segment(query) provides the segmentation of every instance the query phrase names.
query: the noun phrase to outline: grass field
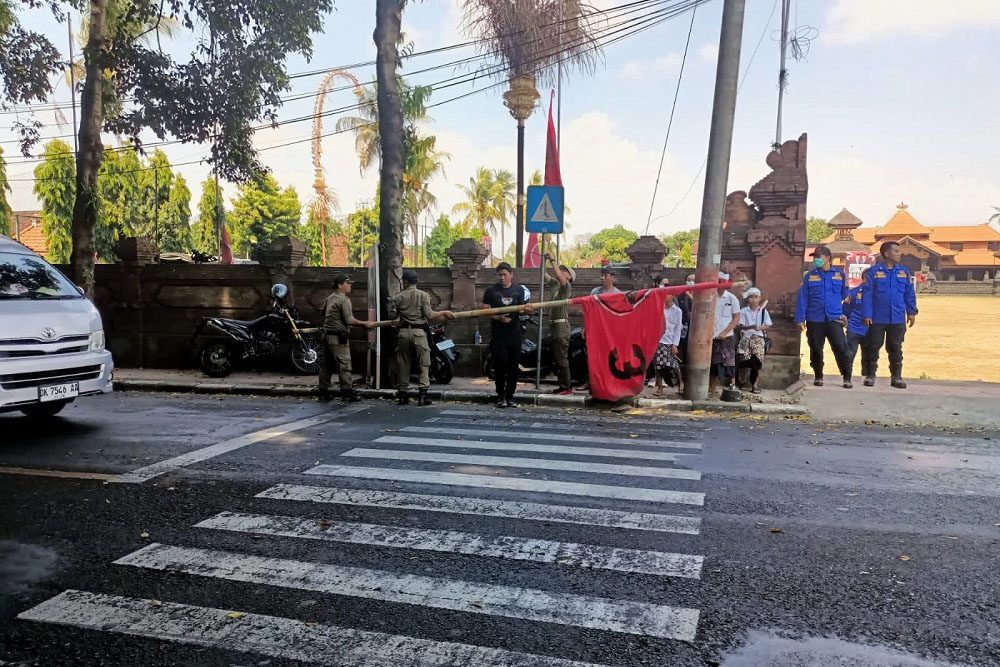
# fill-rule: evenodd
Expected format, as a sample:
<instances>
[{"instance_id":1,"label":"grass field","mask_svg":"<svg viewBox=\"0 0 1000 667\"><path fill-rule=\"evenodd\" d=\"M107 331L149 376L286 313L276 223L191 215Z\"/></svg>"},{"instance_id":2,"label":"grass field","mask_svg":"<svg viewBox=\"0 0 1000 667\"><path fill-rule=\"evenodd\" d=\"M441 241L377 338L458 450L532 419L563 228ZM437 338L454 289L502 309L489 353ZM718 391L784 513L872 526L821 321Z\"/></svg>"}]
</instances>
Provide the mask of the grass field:
<instances>
[{"instance_id":1,"label":"grass field","mask_svg":"<svg viewBox=\"0 0 1000 667\"><path fill-rule=\"evenodd\" d=\"M1000 382L1000 358L998 352L997 334L1000 330L1000 297L984 296L948 296L928 295L918 297L919 316L914 327L908 330L903 348L904 360L903 376L909 378L925 378L937 380L977 380ZM811 373L808 363L808 348L804 335L801 346L803 371ZM825 374L836 373L832 353L827 348ZM883 349L880 359L879 376L888 376L888 363ZM855 378L860 376L860 351L855 361Z\"/></svg>"}]
</instances>

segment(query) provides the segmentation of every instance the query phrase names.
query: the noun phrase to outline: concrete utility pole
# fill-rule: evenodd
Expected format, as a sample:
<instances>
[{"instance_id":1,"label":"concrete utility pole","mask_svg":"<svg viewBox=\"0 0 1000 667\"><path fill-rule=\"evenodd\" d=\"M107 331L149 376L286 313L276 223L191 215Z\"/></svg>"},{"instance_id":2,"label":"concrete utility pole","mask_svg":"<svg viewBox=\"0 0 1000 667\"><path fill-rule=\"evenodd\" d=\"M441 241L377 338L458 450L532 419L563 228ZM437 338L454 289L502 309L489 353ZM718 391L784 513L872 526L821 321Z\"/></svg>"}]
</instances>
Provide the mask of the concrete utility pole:
<instances>
[{"instance_id":1,"label":"concrete utility pole","mask_svg":"<svg viewBox=\"0 0 1000 667\"><path fill-rule=\"evenodd\" d=\"M710 139L699 238L699 248L696 273L696 282L717 282L721 256L722 229L729 170L738 83L745 4L745 0L725 0L723 11ZM687 398L694 400L707 399L711 369L711 354L715 305L718 295L714 290L694 291L688 351L689 380L686 386Z\"/></svg>"}]
</instances>

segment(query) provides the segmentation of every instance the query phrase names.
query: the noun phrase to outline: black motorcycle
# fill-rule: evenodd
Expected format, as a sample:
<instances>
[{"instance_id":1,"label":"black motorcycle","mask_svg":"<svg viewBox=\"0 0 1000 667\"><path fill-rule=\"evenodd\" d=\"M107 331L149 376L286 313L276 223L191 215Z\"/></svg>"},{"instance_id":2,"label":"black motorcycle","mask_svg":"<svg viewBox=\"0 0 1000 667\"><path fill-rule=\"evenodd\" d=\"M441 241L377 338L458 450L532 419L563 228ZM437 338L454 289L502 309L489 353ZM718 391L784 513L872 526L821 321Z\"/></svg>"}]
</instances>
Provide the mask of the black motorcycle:
<instances>
[{"instance_id":1,"label":"black motorcycle","mask_svg":"<svg viewBox=\"0 0 1000 667\"><path fill-rule=\"evenodd\" d=\"M455 375L453 367L460 355L453 340L447 337L443 323L430 327L431 366L429 371L432 379L437 384L449 384Z\"/></svg>"},{"instance_id":2,"label":"black motorcycle","mask_svg":"<svg viewBox=\"0 0 1000 667\"><path fill-rule=\"evenodd\" d=\"M568 354L572 384L584 385L589 379L586 345L582 327L576 327L571 330ZM537 377L538 359L537 336L533 338L523 334L519 364L520 380L532 381ZM551 334L543 338L541 353L541 371L540 376L544 378L556 372ZM492 352L488 350L484 364L484 373L490 380L495 378ZM538 326L538 320L533 317L521 317L522 334L526 332L528 325Z\"/></svg>"},{"instance_id":3,"label":"black motorcycle","mask_svg":"<svg viewBox=\"0 0 1000 667\"><path fill-rule=\"evenodd\" d=\"M271 290L272 299L270 312L254 320L248 321L214 317L203 317L192 337L192 349L198 349L199 366L206 375L214 378L225 377L238 368L256 365L278 364L288 366L296 372L305 375L317 375L322 361L323 349L320 341L303 333L302 329L310 329L311 323L297 318L297 311L286 306L287 286L277 283ZM199 348L197 341L208 338Z\"/></svg>"}]
</instances>

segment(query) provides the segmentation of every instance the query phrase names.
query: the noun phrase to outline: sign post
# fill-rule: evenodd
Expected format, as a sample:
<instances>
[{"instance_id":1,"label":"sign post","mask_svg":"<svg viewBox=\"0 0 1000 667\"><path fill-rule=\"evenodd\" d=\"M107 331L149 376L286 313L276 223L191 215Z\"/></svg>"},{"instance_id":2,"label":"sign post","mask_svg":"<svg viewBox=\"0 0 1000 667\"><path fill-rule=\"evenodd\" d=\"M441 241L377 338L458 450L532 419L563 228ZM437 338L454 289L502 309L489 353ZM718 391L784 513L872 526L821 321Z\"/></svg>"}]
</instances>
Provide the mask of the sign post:
<instances>
[{"instance_id":1,"label":"sign post","mask_svg":"<svg viewBox=\"0 0 1000 667\"><path fill-rule=\"evenodd\" d=\"M563 230L564 208L564 188L560 186L530 186L527 190L526 209L527 213L526 228L529 233L541 234L539 267L540 275L540 301L544 303L545 291L545 240L547 234L561 234ZM538 342L536 352L536 390L540 387L544 311L540 310L538 314Z\"/></svg>"}]
</instances>

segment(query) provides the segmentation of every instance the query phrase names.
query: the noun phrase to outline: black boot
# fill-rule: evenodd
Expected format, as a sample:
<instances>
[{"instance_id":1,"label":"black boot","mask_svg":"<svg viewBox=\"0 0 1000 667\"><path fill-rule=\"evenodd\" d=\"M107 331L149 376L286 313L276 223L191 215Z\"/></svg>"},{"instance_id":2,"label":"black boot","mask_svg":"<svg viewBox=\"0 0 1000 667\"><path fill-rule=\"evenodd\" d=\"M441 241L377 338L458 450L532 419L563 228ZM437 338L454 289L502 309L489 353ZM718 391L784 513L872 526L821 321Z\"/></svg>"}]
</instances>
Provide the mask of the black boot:
<instances>
[{"instance_id":1,"label":"black boot","mask_svg":"<svg viewBox=\"0 0 1000 667\"><path fill-rule=\"evenodd\" d=\"M905 381L900 377L893 377L891 381L891 386L895 388L902 389L906 389L907 385Z\"/></svg>"},{"instance_id":2,"label":"black boot","mask_svg":"<svg viewBox=\"0 0 1000 667\"><path fill-rule=\"evenodd\" d=\"M323 402L328 402L332 400L332 395L328 387L321 387L318 391L317 397L318 401Z\"/></svg>"},{"instance_id":3,"label":"black boot","mask_svg":"<svg viewBox=\"0 0 1000 667\"><path fill-rule=\"evenodd\" d=\"M406 391L404 390L397 390L397 404L401 406L409 405L410 399Z\"/></svg>"},{"instance_id":4,"label":"black boot","mask_svg":"<svg viewBox=\"0 0 1000 667\"><path fill-rule=\"evenodd\" d=\"M428 390L425 388L420 388L419 391L418 406L429 406L434 403L428 398L427 393Z\"/></svg>"},{"instance_id":5,"label":"black boot","mask_svg":"<svg viewBox=\"0 0 1000 667\"><path fill-rule=\"evenodd\" d=\"M342 390L342 402L347 403L354 403L359 402L363 399L359 396L354 389Z\"/></svg>"}]
</instances>

